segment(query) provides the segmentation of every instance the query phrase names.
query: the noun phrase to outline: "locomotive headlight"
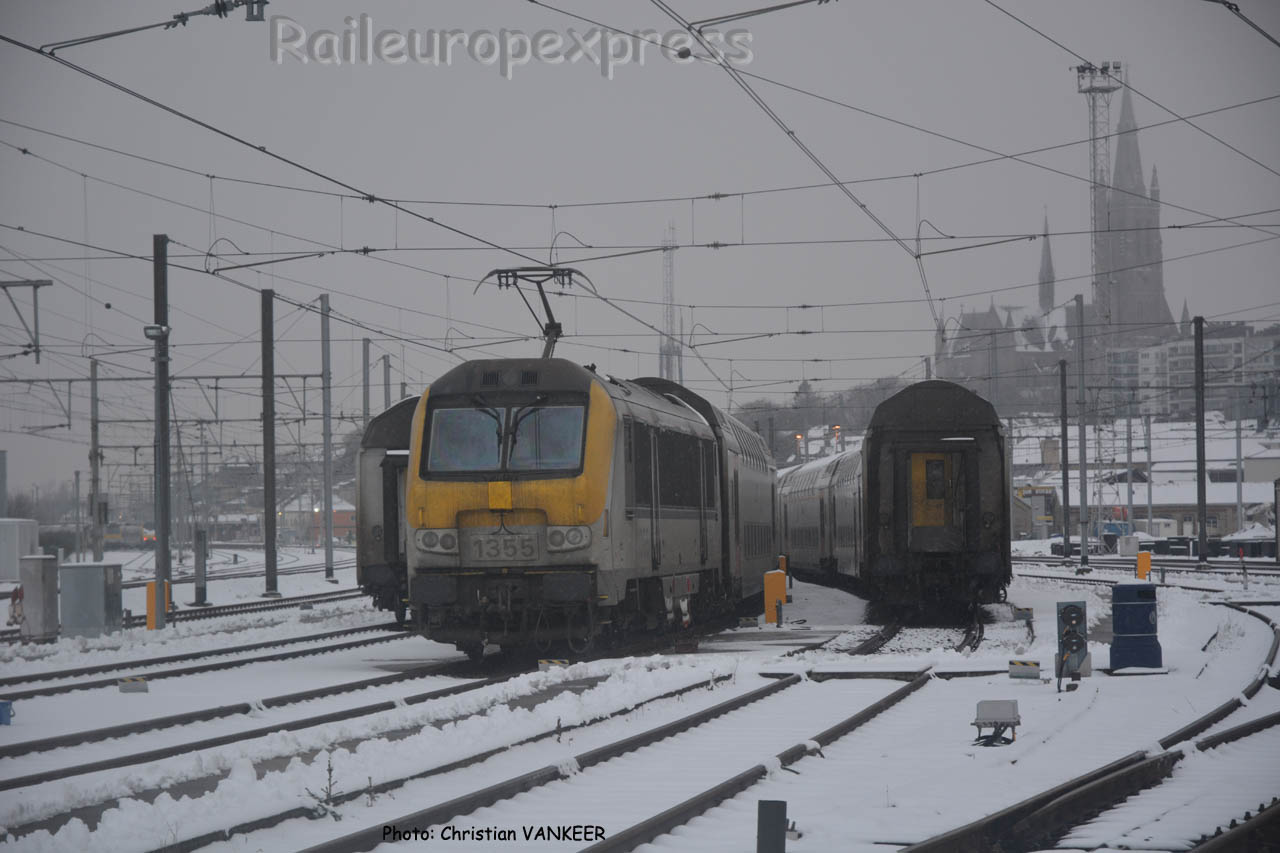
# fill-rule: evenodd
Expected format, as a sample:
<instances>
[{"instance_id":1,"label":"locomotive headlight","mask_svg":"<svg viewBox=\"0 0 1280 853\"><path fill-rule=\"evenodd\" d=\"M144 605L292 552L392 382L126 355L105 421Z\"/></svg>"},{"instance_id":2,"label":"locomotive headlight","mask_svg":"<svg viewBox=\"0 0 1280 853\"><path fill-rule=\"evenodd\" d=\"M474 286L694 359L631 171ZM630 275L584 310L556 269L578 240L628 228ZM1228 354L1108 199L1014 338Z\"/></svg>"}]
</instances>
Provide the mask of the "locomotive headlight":
<instances>
[{"instance_id":1,"label":"locomotive headlight","mask_svg":"<svg viewBox=\"0 0 1280 853\"><path fill-rule=\"evenodd\" d=\"M985 529L990 529L994 523L995 517L993 513L989 511L983 513L982 518L982 524Z\"/></svg>"},{"instance_id":2,"label":"locomotive headlight","mask_svg":"<svg viewBox=\"0 0 1280 853\"><path fill-rule=\"evenodd\" d=\"M457 536L455 530L444 530L418 529L415 533L415 541L419 550L428 552L452 554L457 552Z\"/></svg>"},{"instance_id":3,"label":"locomotive headlight","mask_svg":"<svg viewBox=\"0 0 1280 853\"><path fill-rule=\"evenodd\" d=\"M547 551L568 551L580 549L589 545L591 540L591 532L589 527L583 526L567 526L563 527L548 527L547 532Z\"/></svg>"}]
</instances>

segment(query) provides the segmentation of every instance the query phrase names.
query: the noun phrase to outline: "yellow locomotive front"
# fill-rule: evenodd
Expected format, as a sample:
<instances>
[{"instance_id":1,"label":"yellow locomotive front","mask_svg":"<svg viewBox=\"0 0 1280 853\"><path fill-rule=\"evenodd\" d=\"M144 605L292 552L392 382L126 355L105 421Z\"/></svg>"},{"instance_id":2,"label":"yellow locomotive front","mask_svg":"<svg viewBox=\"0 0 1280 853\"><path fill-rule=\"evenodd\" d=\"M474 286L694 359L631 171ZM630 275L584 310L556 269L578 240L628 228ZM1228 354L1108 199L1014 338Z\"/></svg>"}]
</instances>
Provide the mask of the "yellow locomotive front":
<instances>
[{"instance_id":1,"label":"yellow locomotive front","mask_svg":"<svg viewBox=\"0 0 1280 853\"><path fill-rule=\"evenodd\" d=\"M580 649L597 633L597 609L608 602L598 589L597 570L609 559L607 511L617 420L614 404L593 372L560 358L468 361L440 377L421 398L414 416L405 500L408 594L417 622L429 638L454 644L474 657L481 655L486 642L508 647L533 646L544 649L559 641Z\"/></svg>"}]
</instances>

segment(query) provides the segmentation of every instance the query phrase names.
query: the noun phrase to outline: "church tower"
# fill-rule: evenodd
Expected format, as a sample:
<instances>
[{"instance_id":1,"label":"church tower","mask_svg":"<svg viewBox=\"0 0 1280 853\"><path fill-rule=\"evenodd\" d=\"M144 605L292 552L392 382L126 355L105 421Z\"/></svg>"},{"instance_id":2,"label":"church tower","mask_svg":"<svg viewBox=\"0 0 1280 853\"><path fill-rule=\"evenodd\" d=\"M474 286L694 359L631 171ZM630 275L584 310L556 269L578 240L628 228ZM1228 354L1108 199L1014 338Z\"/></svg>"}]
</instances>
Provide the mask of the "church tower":
<instances>
[{"instance_id":1,"label":"church tower","mask_svg":"<svg viewBox=\"0 0 1280 853\"><path fill-rule=\"evenodd\" d=\"M1096 306L1100 321L1108 323L1119 337L1113 345L1126 345L1120 341L1155 340L1167 337L1173 330L1171 326L1173 319L1164 291L1160 231L1159 188L1157 172L1152 170L1150 195L1145 185L1130 89L1123 89L1120 120L1117 129L1115 165L1107 202L1106 297L1103 304Z\"/></svg>"},{"instance_id":2,"label":"church tower","mask_svg":"<svg viewBox=\"0 0 1280 853\"><path fill-rule=\"evenodd\" d=\"M1038 303L1041 314L1048 314L1054 306L1054 293L1055 277L1049 239L1049 229L1046 211L1043 229L1041 261L1039 274Z\"/></svg>"}]
</instances>

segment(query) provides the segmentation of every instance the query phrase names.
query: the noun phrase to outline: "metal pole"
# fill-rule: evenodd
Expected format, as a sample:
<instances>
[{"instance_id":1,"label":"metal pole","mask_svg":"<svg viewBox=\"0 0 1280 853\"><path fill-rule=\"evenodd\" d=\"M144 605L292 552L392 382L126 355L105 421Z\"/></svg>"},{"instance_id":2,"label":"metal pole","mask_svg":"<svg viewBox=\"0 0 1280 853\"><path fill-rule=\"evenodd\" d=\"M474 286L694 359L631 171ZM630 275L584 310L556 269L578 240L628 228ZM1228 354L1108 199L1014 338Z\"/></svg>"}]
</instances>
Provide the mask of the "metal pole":
<instances>
[{"instance_id":1,"label":"metal pole","mask_svg":"<svg viewBox=\"0 0 1280 853\"><path fill-rule=\"evenodd\" d=\"M758 804L756 853L785 853L787 836L787 802L775 800L759 800Z\"/></svg>"},{"instance_id":2,"label":"metal pole","mask_svg":"<svg viewBox=\"0 0 1280 853\"><path fill-rule=\"evenodd\" d=\"M1087 443L1085 419L1086 401L1085 385L1086 377L1084 351L1085 345L1083 317L1084 313L1083 296L1078 294L1075 298L1077 314L1078 386L1077 400L1079 459L1079 516L1081 536L1081 566L1088 566L1089 544L1089 508L1087 490L1088 480Z\"/></svg>"},{"instance_id":3,"label":"metal pole","mask_svg":"<svg viewBox=\"0 0 1280 853\"><path fill-rule=\"evenodd\" d=\"M362 343L363 406L362 411L363 415L362 430L368 427L370 408L370 366L369 361L371 340L363 337Z\"/></svg>"},{"instance_id":4,"label":"metal pole","mask_svg":"<svg viewBox=\"0 0 1280 853\"><path fill-rule=\"evenodd\" d=\"M1198 316L1193 319L1194 328L1196 424L1196 453L1198 552L1198 560L1203 566L1206 562L1207 550L1206 463L1205 434L1205 383L1204 360L1204 317Z\"/></svg>"},{"instance_id":5,"label":"metal pole","mask_svg":"<svg viewBox=\"0 0 1280 853\"><path fill-rule=\"evenodd\" d=\"M7 499L7 451L0 448L0 518L4 518L8 517Z\"/></svg>"},{"instance_id":6,"label":"metal pole","mask_svg":"<svg viewBox=\"0 0 1280 853\"><path fill-rule=\"evenodd\" d=\"M96 359L90 359L90 416L91 426L90 443L90 546L94 562L103 562L103 535L102 524L100 470L101 451L99 441L98 363Z\"/></svg>"},{"instance_id":7,"label":"metal pole","mask_svg":"<svg viewBox=\"0 0 1280 853\"><path fill-rule=\"evenodd\" d=\"M277 510L275 472L274 387L274 345L273 308L274 290L264 288L261 292L261 349L263 409L262 413L263 455L263 520L265 579L264 597L279 597L277 574Z\"/></svg>"},{"instance_id":8,"label":"metal pole","mask_svg":"<svg viewBox=\"0 0 1280 853\"><path fill-rule=\"evenodd\" d=\"M1236 530L1242 530L1244 526L1243 507L1243 476L1242 453L1242 427L1241 420L1237 410L1236 428Z\"/></svg>"},{"instance_id":9,"label":"metal pole","mask_svg":"<svg viewBox=\"0 0 1280 853\"><path fill-rule=\"evenodd\" d=\"M989 396L992 406L998 410L997 404L996 367L996 333L992 331L989 338L988 367L989 365Z\"/></svg>"},{"instance_id":10,"label":"metal pole","mask_svg":"<svg viewBox=\"0 0 1280 853\"><path fill-rule=\"evenodd\" d=\"M389 354L382 355L383 367L384 403L384 410L391 408L391 374L389 358Z\"/></svg>"},{"instance_id":11,"label":"metal pole","mask_svg":"<svg viewBox=\"0 0 1280 853\"><path fill-rule=\"evenodd\" d=\"M1151 518L1152 517L1151 504L1151 459L1153 451L1151 445L1151 415L1143 415L1142 418L1146 422L1147 434L1147 535L1156 535Z\"/></svg>"},{"instance_id":12,"label":"metal pole","mask_svg":"<svg viewBox=\"0 0 1280 853\"><path fill-rule=\"evenodd\" d=\"M1132 410L1126 417L1126 477L1127 499L1127 520L1131 526L1130 530L1137 529L1132 526L1134 521L1132 475L1133 468L1132 457Z\"/></svg>"},{"instance_id":13,"label":"metal pole","mask_svg":"<svg viewBox=\"0 0 1280 853\"><path fill-rule=\"evenodd\" d=\"M1070 540L1070 522L1069 518L1070 508L1069 475L1068 431L1067 384L1067 361L1062 358L1059 362L1060 394L1061 442L1062 509L1063 556L1065 562L1071 558Z\"/></svg>"},{"instance_id":14,"label":"metal pole","mask_svg":"<svg viewBox=\"0 0 1280 853\"><path fill-rule=\"evenodd\" d=\"M165 627L167 602L166 587L170 577L170 468L168 384L169 380L168 345L167 249L168 238L163 233L153 236L154 304L154 324L159 327L154 346L156 379L155 388L155 442L156 446L155 495L156 534L154 590L153 601L156 630Z\"/></svg>"},{"instance_id":15,"label":"metal pole","mask_svg":"<svg viewBox=\"0 0 1280 853\"><path fill-rule=\"evenodd\" d=\"M323 451L322 476L325 541L324 545L325 579L337 583L334 573L332 493L333 489L331 403L330 342L330 315L329 294L322 294L320 298L321 313L322 367L322 398L323 412L322 417Z\"/></svg>"},{"instance_id":16,"label":"metal pole","mask_svg":"<svg viewBox=\"0 0 1280 853\"><path fill-rule=\"evenodd\" d=\"M80 493L80 470L74 471L75 526L75 544L76 562L82 562L81 512Z\"/></svg>"},{"instance_id":17,"label":"metal pole","mask_svg":"<svg viewBox=\"0 0 1280 853\"><path fill-rule=\"evenodd\" d=\"M195 600L191 606L209 606L207 599L207 532L203 529L197 529L194 533L194 570Z\"/></svg>"}]
</instances>

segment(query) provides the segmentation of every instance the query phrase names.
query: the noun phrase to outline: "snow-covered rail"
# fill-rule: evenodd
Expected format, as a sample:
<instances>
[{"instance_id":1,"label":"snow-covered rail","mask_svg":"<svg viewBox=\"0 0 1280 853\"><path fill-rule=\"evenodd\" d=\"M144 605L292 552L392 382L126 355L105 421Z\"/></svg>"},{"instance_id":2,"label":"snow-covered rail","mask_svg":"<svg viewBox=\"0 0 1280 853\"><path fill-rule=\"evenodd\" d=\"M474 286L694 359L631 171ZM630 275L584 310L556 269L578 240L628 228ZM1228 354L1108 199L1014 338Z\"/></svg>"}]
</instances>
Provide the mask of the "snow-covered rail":
<instances>
[{"instance_id":1,"label":"snow-covered rail","mask_svg":"<svg viewBox=\"0 0 1280 853\"><path fill-rule=\"evenodd\" d=\"M112 663L5 678L0 683L0 698L13 701L114 685L122 676L29 688L24 690L10 689L18 685L78 678L83 676L130 670L130 677L140 677L150 681L233 668L257 663L292 659L382 643L417 635L401 631L360 640L327 644L257 657L235 657L242 654L267 648L308 643L320 643L361 633L395 631L395 622L344 629L313 635L278 639L236 647L220 648L134 661ZM153 670L147 668L164 664L205 659L211 657L230 657L225 660L164 670Z\"/></svg>"},{"instance_id":2,"label":"snow-covered rail","mask_svg":"<svg viewBox=\"0 0 1280 853\"><path fill-rule=\"evenodd\" d=\"M1186 756L1186 750L1172 748L1188 741L1225 719L1244 705L1240 697L1235 697L1158 741L1159 751L1141 750L959 828L907 847L903 853L977 853L991 849L998 843L1006 851L1034 850L1067 834L1080 824L1081 814L1096 814L1117 806L1132 795L1163 782ZM1280 726L1280 713L1264 716L1195 743L1200 753ZM1268 624L1274 637L1257 675L1241 692L1245 699L1251 699L1264 687L1280 647L1280 625L1263 613L1236 605L1238 609ZM1273 738L1272 750L1280 746L1280 738ZM1091 840L1083 846L1100 846ZM1257 799L1252 792L1245 799ZM1210 833L1215 827L1204 827Z\"/></svg>"},{"instance_id":3,"label":"snow-covered rail","mask_svg":"<svg viewBox=\"0 0 1280 853\"><path fill-rule=\"evenodd\" d=\"M460 661L452 660L419 666L402 672L287 694L250 702L240 702L84 731L77 731L34 740L21 741L0 747L0 758L12 758L87 744L93 744L139 734L284 707L409 680L450 674L459 671ZM140 764L214 745L210 743L183 738L182 742L166 747L70 766L49 769L16 778L0 779L0 790L10 790L92 772ZM331 714L275 724L264 731L236 732L214 739L224 744L259 736L266 732L308 727L323 722L363 715L394 706L396 701L341 711L342 716Z\"/></svg>"}]
</instances>

